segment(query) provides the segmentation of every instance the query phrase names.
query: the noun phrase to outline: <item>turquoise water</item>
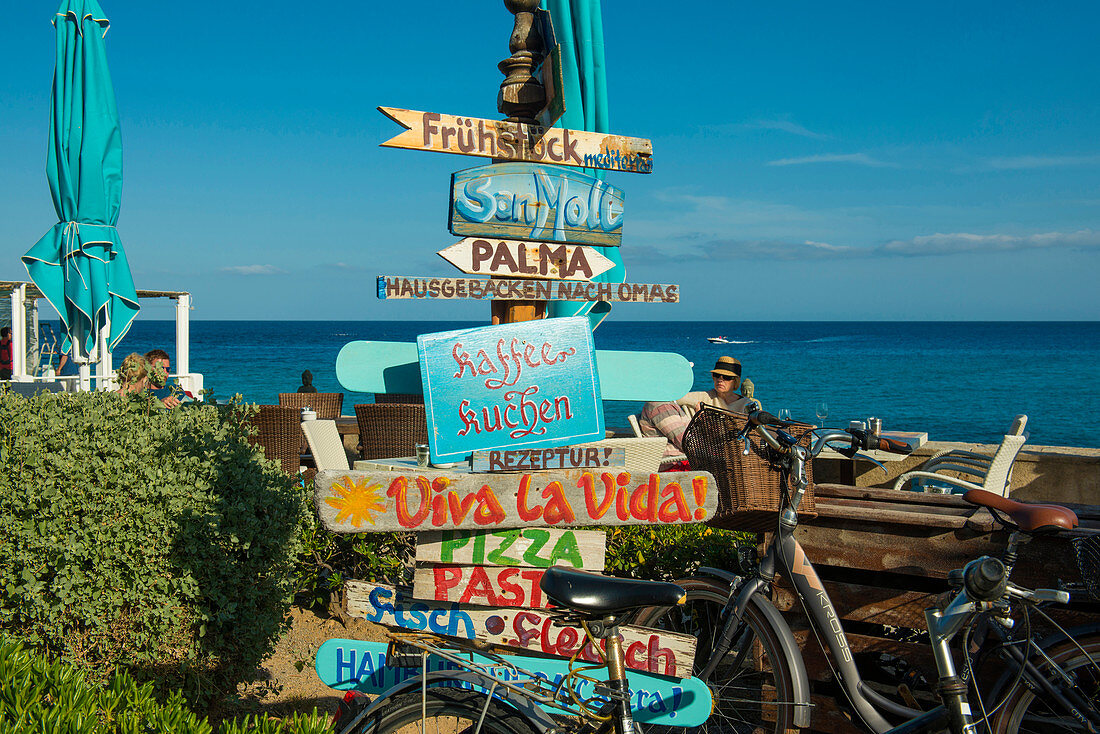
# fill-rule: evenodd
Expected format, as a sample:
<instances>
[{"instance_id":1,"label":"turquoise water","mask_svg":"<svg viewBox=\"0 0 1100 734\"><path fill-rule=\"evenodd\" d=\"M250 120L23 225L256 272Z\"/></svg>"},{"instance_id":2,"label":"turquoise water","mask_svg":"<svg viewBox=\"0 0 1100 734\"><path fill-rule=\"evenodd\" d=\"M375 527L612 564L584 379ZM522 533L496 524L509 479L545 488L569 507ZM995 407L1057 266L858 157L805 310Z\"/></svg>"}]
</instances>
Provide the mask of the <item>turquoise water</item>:
<instances>
[{"instance_id":1,"label":"turquoise water","mask_svg":"<svg viewBox=\"0 0 1100 734\"><path fill-rule=\"evenodd\" d=\"M1031 444L1100 447L1100 322L607 322L594 333L598 349L678 352L694 363L696 389L710 388L709 371L718 355L738 356L766 409L790 408L794 417L816 422L815 407L822 399L830 405L826 425L845 425L849 419L879 416L887 429L927 431L933 440L997 442L1017 413L1028 413ZM333 366L340 347L352 340L414 341L417 334L483 325L465 322L426 322L192 321L191 326L191 366L219 398L241 393L248 402L276 403L278 393L296 391L303 368L312 370L319 391L340 391ZM116 363L128 352L162 347L174 357L174 322L137 320L116 353ZM626 431L626 414L640 410L641 403L605 402L607 426ZM371 402L370 395L345 391L344 414L352 414L354 402ZM710 344L705 337L724 335L734 344Z\"/></svg>"}]
</instances>

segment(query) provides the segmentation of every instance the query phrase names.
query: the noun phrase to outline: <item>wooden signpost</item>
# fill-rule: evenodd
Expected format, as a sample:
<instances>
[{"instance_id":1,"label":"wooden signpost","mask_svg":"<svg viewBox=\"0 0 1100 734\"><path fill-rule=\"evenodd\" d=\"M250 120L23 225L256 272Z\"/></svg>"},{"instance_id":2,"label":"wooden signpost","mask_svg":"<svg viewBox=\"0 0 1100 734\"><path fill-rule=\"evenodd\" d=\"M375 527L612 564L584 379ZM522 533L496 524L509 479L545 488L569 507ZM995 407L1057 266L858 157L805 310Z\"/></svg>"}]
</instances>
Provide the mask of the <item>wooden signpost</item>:
<instances>
[{"instance_id":1,"label":"wooden signpost","mask_svg":"<svg viewBox=\"0 0 1100 734\"><path fill-rule=\"evenodd\" d=\"M645 401L670 401L678 399L691 390L694 380L691 364L681 354L662 352L641 352L617 350L596 350L597 370L602 398L606 400ZM383 393L423 394L417 344L409 342L353 341L341 348L336 361L336 373L341 385L349 391Z\"/></svg>"},{"instance_id":2,"label":"wooden signpost","mask_svg":"<svg viewBox=\"0 0 1100 734\"><path fill-rule=\"evenodd\" d=\"M420 599L499 607L546 608L552 605L542 593L539 585L545 570L530 568L457 565L428 565L416 567L414 574L413 597Z\"/></svg>"},{"instance_id":3,"label":"wooden signpost","mask_svg":"<svg viewBox=\"0 0 1100 734\"><path fill-rule=\"evenodd\" d=\"M625 466L625 448L603 448L591 446L581 447L568 446L547 449L506 450L478 451L473 452L471 469L476 472L498 472L533 471L563 469L606 468Z\"/></svg>"},{"instance_id":4,"label":"wooden signpost","mask_svg":"<svg viewBox=\"0 0 1100 734\"><path fill-rule=\"evenodd\" d=\"M717 506L717 486L709 472L672 472L634 475L627 471L593 471L575 470L571 472L541 472L537 474L474 474L444 471L404 472L320 471L315 478L315 507L326 529L340 533L474 529L493 530L531 526L573 527L642 524L675 524L701 522L713 516Z\"/></svg>"},{"instance_id":5,"label":"wooden signpost","mask_svg":"<svg viewBox=\"0 0 1100 734\"><path fill-rule=\"evenodd\" d=\"M536 242L476 238L472 237L461 240L457 243L438 252L440 256L464 273L478 275L587 281L611 269L615 264L592 247Z\"/></svg>"},{"instance_id":6,"label":"wooden signpost","mask_svg":"<svg viewBox=\"0 0 1100 734\"><path fill-rule=\"evenodd\" d=\"M542 163L636 173L650 173L652 169L652 142L646 139L501 121L385 107L377 109L406 130L380 145L388 147L486 157L509 161Z\"/></svg>"},{"instance_id":7,"label":"wooden signpost","mask_svg":"<svg viewBox=\"0 0 1100 734\"><path fill-rule=\"evenodd\" d=\"M580 649L580 659L599 663L598 655L585 640L583 631L579 628L557 624L549 613L529 609L491 608L421 599L406 599L393 587L369 582L347 581L345 587L345 603L348 614L383 625L407 630L424 631L462 639L475 639L486 643L569 658ZM622 625L620 632L623 638L626 668L682 678L691 677L696 641L693 636Z\"/></svg>"},{"instance_id":8,"label":"wooden signpost","mask_svg":"<svg viewBox=\"0 0 1100 734\"><path fill-rule=\"evenodd\" d=\"M678 285L558 281L455 278L428 278L378 275L377 287L379 299L459 299L527 301L532 300L550 300L661 303L679 303Z\"/></svg>"},{"instance_id":9,"label":"wooden signpost","mask_svg":"<svg viewBox=\"0 0 1100 734\"><path fill-rule=\"evenodd\" d=\"M579 570L602 571L605 557L605 537L603 532L556 528L525 527L494 531L449 530L419 534L416 549L416 562L421 563L450 563L541 568L560 565Z\"/></svg>"},{"instance_id":10,"label":"wooden signpost","mask_svg":"<svg viewBox=\"0 0 1100 734\"><path fill-rule=\"evenodd\" d=\"M449 228L453 234L462 236L503 237L616 247L621 244L625 195L621 189L582 172L558 167L506 162L455 172L452 177Z\"/></svg>"},{"instance_id":11,"label":"wooden signpost","mask_svg":"<svg viewBox=\"0 0 1100 734\"><path fill-rule=\"evenodd\" d=\"M317 651L315 669L320 680L336 690L354 690L373 695L377 695L421 672L421 667L392 667L386 665L388 643L335 638L325 641ZM711 713L711 696L706 684L697 678L681 679L629 669L627 673L634 720L640 723L665 726L690 727L701 725ZM500 679L522 684L533 677L529 671L537 671L537 675L555 686L560 684L568 673L568 659L506 655L502 656L507 665L492 665L492 660L473 654L473 662L490 665ZM458 665L432 655L426 664L429 672L463 670ZM584 700L595 695L593 683L580 679L578 692ZM455 681L450 684L465 687L470 685Z\"/></svg>"}]
</instances>

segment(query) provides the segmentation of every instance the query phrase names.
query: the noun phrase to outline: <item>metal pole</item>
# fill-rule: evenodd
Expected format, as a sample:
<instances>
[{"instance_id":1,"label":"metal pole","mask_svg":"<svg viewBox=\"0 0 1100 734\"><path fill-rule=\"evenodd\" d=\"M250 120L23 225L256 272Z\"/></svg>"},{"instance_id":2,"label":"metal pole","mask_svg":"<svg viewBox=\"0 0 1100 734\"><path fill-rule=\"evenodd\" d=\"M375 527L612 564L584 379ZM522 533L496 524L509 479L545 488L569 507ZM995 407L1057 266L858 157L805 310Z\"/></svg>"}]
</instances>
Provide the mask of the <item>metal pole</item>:
<instances>
[{"instance_id":1,"label":"metal pole","mask_svg":"<svg viewBox=\"0 0 1100 734\"><path fill-rule=\"evenodd\" d=\"M29 377L26 372L26 318L25 307L26 283L20 283L14 287L10 294L11 302L12 326L11 342L12 356L12 380L26 381Z\"/></svg>"}]
</instances>

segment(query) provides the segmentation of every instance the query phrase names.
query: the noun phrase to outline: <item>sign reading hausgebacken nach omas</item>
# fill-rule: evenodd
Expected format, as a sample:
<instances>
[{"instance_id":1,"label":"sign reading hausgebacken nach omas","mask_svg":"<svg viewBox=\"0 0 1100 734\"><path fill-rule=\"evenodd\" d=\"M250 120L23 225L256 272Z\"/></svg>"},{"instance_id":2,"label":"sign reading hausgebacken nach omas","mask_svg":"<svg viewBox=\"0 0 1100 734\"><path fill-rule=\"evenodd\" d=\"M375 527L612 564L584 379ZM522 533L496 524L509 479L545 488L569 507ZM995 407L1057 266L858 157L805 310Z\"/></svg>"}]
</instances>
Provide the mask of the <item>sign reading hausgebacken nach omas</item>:
<instances>
[{"instance_id":1,"label":"sign reading hausgebacken nach omas","mask_svg":"<svg viewBox=\"0 0 1100 734\"><path fill-rule=\"evenodd\" d=\"M417 339L432 463L460 461L474 451L500 448L551 447L604 439L602 404L595 362L592 335L585 317L572 317L509 324L422 335Z\"/></svg>"},{"instance_id":2,"label":"sign reading hausgebacken nach omas","mask_svg":"<svg viewBox=\"0 0 1100 734\"><path fill-rule=\"evenodd\" d=\"M452 176L449 228L454 235L465 236L528 239L574 244L617 246L621 244L624 213L624 194L622 190L582 172L559 167L517 163L484 166L455 172Z\"/></svg>"}]
</instances>

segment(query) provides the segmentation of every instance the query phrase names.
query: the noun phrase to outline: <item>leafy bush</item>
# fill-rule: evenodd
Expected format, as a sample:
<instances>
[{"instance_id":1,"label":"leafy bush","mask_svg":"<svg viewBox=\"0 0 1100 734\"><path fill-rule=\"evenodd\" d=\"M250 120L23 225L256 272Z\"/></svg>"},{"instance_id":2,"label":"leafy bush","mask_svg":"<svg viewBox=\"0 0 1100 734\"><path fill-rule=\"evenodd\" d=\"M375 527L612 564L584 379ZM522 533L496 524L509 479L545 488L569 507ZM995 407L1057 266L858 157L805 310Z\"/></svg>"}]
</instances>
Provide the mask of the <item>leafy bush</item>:
<instances>
[{"instance_id":1,"label":"leafy bush","mask_svg":"<svg viewBox=\"0 0 1100 734\"><path fill-rule=\"evenodd\" d=\"M114 675L106 685L95 685L89 682L85 673L74 666L29 653L18 643L0 638L0 728L7 734L50 732L71 732L75 734L124 734L134 733L211 734L212 728L208 721L187 710L183 696L178 691L172 693L164 703L157 702L151 684L139 685L125 672ZM327 717L315 712L311 715L298 715L283 721L262 717L247 717L243 720L222 723L221 734L320 734L331 731Z\"/></svg>"},{"instance_id":2,"label":"leafy bush","mask_svg":"<svg viewBox=\"0 0 1100 734\"><path fill-rule=\"evenodd\" d=\"M190 405L169 411L154 409L147 398L98 393L42 395L31 399L0 393L0 627L42 650L92 670L102 680L118 664L129 666L139 679L165 676L192 691L230 690L254 671L281 632L293 591L292 570L299 552L301 528L313 511L303 489L247 444L249 409L239 406Z\"/></svg>"},{"instance_id":3,"label":"leafy bush","mask_svg":"<svg viewBox=\"0 0 1100 734\"><path fill-rule=\"evenodd\" d=\"M710 566L735 572L739 569L738 548L756 543L753 534L711 528L701 524L654 526L638 525L607 528L607 551L604 572L614 576L628 576L641 579L672 580L688 575L700 566Z\"/></svg>"}]
</instances>

